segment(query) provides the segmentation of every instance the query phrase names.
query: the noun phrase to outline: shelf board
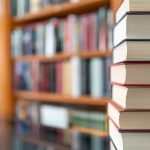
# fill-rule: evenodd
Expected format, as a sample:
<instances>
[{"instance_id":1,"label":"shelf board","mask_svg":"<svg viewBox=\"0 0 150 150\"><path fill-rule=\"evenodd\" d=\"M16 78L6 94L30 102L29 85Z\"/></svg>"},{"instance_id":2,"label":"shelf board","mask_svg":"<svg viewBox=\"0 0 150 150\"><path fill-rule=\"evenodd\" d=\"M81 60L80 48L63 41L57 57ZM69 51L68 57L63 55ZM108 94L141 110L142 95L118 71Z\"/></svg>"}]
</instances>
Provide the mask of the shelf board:
<instances>
[{"instance_id":1,"label":"shelf board","mask_svg":"<svg viewBox=\"0 0 150 150\"><path fill-rule=\"evenodd\" d=\"M33 61L44 62L51 62L60 61L72 58L72 57L77 56L81 58L88 59L88 58L99 57L110 57L112 55L112 51L110 50L102 51L98 50L100 51L92 50L94 51L90 50L92 51L79 52L73 53L67 53L57 54L53 56L49 57L45 56L21 56L13 59L14 62L25 61L29 62Z\"/></svg>"},{"instance_id":2,"label":"shelf board","mask_svg":"<svg viewBox=\"0 0 150 150\"><path fill-rule=\"evenodd\" d=\"M13 27L15 27L29 24L46 20L53 17L64 17L70 14L81 14L98 9L101 6L108 6L109 4L109 0L84 0L84 1L73 3L67 3L55 5L54 6L50 5L47 7L36 13L31 13L24 15L26 16L14 17L12 20Z\"/></svg>"},{"instance_id":3,"label":"shelf board","mask_svg":"<svg viewBox=\"0 0 150 150\"><path fill-rule=\"evenodd\" d=\"M108 137L108 133L105 131L101 131L94 129L85 128L79 127L72 127L72 130L75 131L79 132L84 134L93 135L105 138Z\"/></svg>"},{"instance_id":4,"label":"shelf board","mask_svg":"<svg viewBox=\"0 0 150 150\"><path fill-rule=\"evenodd\" d=\"M58 94L49 93L39 92L29 92L18 91L14 92L15 99L16 98L22 98L28 100L44 102L56 103L71 104L82 105L93 106L97 106L106 107L107 105L107 103L109 99L104 97L99 99L95 99L90 97L91 96L83 96L78 98L74 98L70 96L66 96Z\"/></svg>"},{"instance_id":5,"label":"shelf board","mask_svg":"<svg viewBox=\"0 0 150 150\"><path fill-rule=\"evenodd\" d=\"M30 143L41 146L46 147L52 147L56 149L66 150L70 150L70 146L62 145L64 144L53 143L49 141L47 141L49 142L38 139L36 139L32 137L19 136L17 135L13 137L15 137L15 138L24 142Z\"/></svg>"}]
</instances>

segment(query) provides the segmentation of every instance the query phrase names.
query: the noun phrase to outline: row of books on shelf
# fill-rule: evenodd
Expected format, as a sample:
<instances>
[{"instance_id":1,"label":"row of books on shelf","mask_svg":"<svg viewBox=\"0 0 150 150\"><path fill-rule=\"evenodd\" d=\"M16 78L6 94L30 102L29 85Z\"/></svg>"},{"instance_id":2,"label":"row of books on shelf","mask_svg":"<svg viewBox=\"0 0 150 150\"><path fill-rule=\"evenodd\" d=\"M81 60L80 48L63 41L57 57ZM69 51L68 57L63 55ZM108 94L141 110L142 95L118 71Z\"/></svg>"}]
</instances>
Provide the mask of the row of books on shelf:
<instances>
[{"instance_id":1,"label":"row of books on shelf","mask_svg":"<svg viewBox=\"0 0 150 150\"><path fill-rule=\"evenodd\" d=\"M107 58L101 59L103 58L82 59L78 57L72 57L71 60L67 60L59 62L44 63L32 62L19 62L14 64L14 86L15 90L22 90L48 92L56 93L60 94L75 97L79 97L84 95L88 95L94 98L100 98L104 96L108 96L109 97L111 92L111 88L109 84L109 66L111 62L111 58Z\"/></svg>"},{"instance_id":2,"label":"row of books on shelf","mask_svg":"<svg viewBox=\"0 0 150 150\"><path fill-rule=\"evenodd\" d=\"M11 5L12 11L12 15L15 16L22 16L28 13L35 13L39 11L48 6L65 3L68 2L75 2L86 1L84 0L20 0L22 1L18 0L12 0Z\"/></svg>"},{"instance_id":3,"label":"row of books on shelf","mask_svg":"<svg viewBox=\"0 0 150 150\"><path fill-rule=\"evenodd\" d=\"M55 150L53 147L49 146L45 147L47 146L41 146L36 144L30 143L32 142L27 142L20 139L14 138L12 142L12 150Z\"/></svg>"},{"instance_id":4,"label":"row of books on shelf","mask_svg":"<svg viewBox=\"0 0 150 150\"><path fill-rule=\"evenodd\" d=\"M125 150L130 150L137 149L135 150L146 149L150 149L150 125L150 117L149 119L150 111L150 91L150 70L149 72L150 65L150 50L149 52L150 44L149 40L150 38L150 34L149 30L150 22L150 15L148 11L150 10L150 1L140 1L124 0L118 9L116 13L116 25L114 29L114 43L113 41L115 47L113 53L113 61L114 63L111 68L112 95L113 101L110 101L108 106L109 126L109 132L111 140L112 140L111 145L112 149Z\"/></svg>"},{"instance_id":5,"label":"row of books on shelf","mask_svg":"<svg viewBox=\"0 0 150 150\"><path fill-rule=\"evenodd\" d=\"M16 107L16 134L21 136L28 137L32 137L33 139L37 139L37 138L41 139L45 141L49 141L55 143L63 144L67 146L75 146L73 147L79 146L80 148L74 150L86 150L86 144L92 144L92 142L96 142L97 146L95 147L100 148L98 147L104 148L101 150L106 150L107 143L104 143L108 140L104 138L97 137L94 135L82 135L82 133L75 133L77 132L70 129L75 126L76 126L84 128L94 129L98 131L106 131L107 127L106 114L101 112L96 111L82 110L76 110L69 108L60 106L56 106L47 104L43 104L36 102L28 102L24 100L18 100ZM88 146L88 150L98 150L95 148L91 148L90 145ZM85 143L87 138L89 142L87 142L85 145L80 141L85 140ZM82 149L82 145L84 148ZM98 142L101 141L100 143Z\"/></svg>"},{"instance_id":6,"label":"row of books on shelf","mask_svg":"<svg viewBox=\"0 0 150 150\"><path fill-rule=\"evenodd\" d=\"M93 12L79 16L74 15L70 15L65 19L58 19L54 18L49 21L23 27L24 28L17 28L12 34L12 52L14 57L16 57L24 55L30 55L34 54L41 55L52 56L56 54L56 53L67 52L74 53L72 52L83 51L104 50L111 49L111 43L113 42L109 42L107 41L111 41L111 25L110 16L111 14L106 7L102 7L104 8L100 8L97 12Z\"/></svg>"},{"instance_id":7,"label":"row of books on shelf","mask_svg":"<svg viewBox=\"0 0 150 150\"><path fill-rule=\"evenodd\" d=\"M72 144L69 148L68 146L68 150L109 150L108 141L108 139L103 139L103 138L92 135L93 136L85 134L83 134L78 132L74 132L72 133L73 137ZM62 150L63 148L58 149L57 147L57 149L53 146L40 146L40 144L32 144L32 142L26 142L21 139L15 138L17 139L13 139L13 145L12 150ZM63 144L62 147L64 146Z\"/></svg>"}]
</instances>

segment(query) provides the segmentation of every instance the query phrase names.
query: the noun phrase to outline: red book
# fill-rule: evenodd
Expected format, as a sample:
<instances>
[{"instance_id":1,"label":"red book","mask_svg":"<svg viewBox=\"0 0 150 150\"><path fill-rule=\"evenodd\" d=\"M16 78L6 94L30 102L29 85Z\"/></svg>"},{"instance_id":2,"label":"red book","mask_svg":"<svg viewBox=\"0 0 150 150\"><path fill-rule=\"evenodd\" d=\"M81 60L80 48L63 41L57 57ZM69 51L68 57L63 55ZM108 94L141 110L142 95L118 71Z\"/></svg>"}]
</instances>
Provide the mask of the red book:
<instances>
[{"instance_id":1,"label":"red book","mask_svg":"<svg viewBox=\"0 0 150 150\"><path fill-rule=\"evenodd\" d=\"M115 84L126 86L150 86L150 62L123 62L125 63L121 63L113 64L111 67L111 81L114 85Z\"/></svg>"},{"instance_id":2,"label":"red book","mask_svg":"<svg viewBox=\"0 0 150 150\"><path fill-rule=\"evenodd\" d=\"M62 73L63 69L62 66L62 62L57 62L56 65L56 92L59 92L57 93L62 94L62 87L63 89L62 84Z\"/></svg>"},{"instance_id":3,"label":"red book","mask_svg":"<svg viewBox=\"0 0 150 150\"><path fill-rule=\"evenodd\" d=\"M82 15L80 19L81 19L81 32L82 30L81 39L81 46L83 51L85 51L89 50L89 21L87 13L86 15Z\"/></svg>"}]
</instances>

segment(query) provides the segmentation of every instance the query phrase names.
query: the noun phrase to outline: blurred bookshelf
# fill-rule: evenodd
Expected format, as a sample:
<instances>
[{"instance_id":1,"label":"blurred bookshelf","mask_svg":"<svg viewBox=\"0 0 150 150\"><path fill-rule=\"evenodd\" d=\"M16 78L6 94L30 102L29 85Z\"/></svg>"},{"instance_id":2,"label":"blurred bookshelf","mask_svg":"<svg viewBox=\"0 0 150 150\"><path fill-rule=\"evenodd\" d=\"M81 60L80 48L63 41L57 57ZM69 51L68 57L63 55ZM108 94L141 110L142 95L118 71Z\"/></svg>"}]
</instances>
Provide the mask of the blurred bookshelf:
<instances>
[{"instance_id":1,"label":"blurred bookshelf","mask_svg":"<svg viewBox=\"0 0 150 150\"><path fill-rule=\"evenodd\" d=\"M28 100L33 100L42 102L59 103L71 104L84 105L97 106L101 106L105 107L107 106L107 102L109 99L104 97L104 98L95 99L90 97L91 96L83 96L78 98L74 98L70 96L68 96L57 94L51 93L35 92L28 92L16 91L18 92L14 92L15 99L16 98L22 98Z\"/></svg>"},{"instance_id":2,"label":"blurred bookshelf","mask_svg":"<svg viewBox=\"0 0 150 150\"><path fill-rule=\"evenodd\" d=\"M7 68L5 70L1 70L0 76L2 77L2 81L0 86L6 85L1 91L2 98L6 100L0 106L7 109L2 109L5 118L12 118L12 115L16 120L15 112L16 106L18 101L22 100L35 102L42 103L47 103L52 105L63 104L79 105L95 106L100 108L100 110L105 110L106 115L107 102L111 99L104 95L104 96L98 98L94 98L89 95L76 97L58 93L54 92L36 91L30 91L15 89L12 86L12 76L13 65L19 63L26 62L30 63L34 62L43 63L53 63L63 61L67 61L74 57L78 57L81 59L92 59L97 58L106 59L112 56L111 48L99 49L101 48L94 49L90 49L87 51L84 49L80 51L72 52L68 52L56 53L52 56L40 55L35 54L33 55L22 55L12 58L10 54L12 50L11 43L10 39L12 32L19 28L26 28L27 26L34 25L38 23L44 23L48 20L53 18L62 19L66 18L70 14L78 15L82 15L96 11L100 8L104 6L110 9L110 3L114 3L109 0L83 0L79 2L68 2L61 4L51 5L45 6L47 7L41 9L36 12L29 12L21 16L10 16L10 7L9 9L10 0L3 0L4 6L5 4L3 15L0 19L2 22L0 31L2 32L1 37L4 40L0 40L0 49L4 49L6 53L0 52L2 58L2 63L4 64L3 68ZM50 141L46 142L45 140L38 140L37 137L33 137L20 135L18 135L13 137L15 138L28 143L32 143L36 145L40 145L46 147L54 147L54 149L69 150L70 147L58 143L54 143ZM76 126L71 129L72 132L76 132L87 135L99 137L106 139L108 138L108 131L104 131L82 127ZM92 112L92 106L91 109Z\"/></svg>"}]
</instances>

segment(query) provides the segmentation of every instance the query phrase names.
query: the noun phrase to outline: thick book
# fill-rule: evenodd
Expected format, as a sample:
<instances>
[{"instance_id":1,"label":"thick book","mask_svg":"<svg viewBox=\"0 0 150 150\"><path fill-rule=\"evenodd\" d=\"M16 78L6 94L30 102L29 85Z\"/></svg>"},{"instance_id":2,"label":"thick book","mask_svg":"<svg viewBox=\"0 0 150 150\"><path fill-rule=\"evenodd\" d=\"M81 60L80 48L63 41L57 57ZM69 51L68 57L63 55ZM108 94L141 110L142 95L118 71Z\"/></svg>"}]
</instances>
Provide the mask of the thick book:
<instances>
[{"instance_id":1,"label":"thick book","mask_svg":"<svg viewBox=\"0 0 150 150\"><path fill-rule=\"evenodd\" d=\"M117 22L124 16L126 12L135 12L137 11L140 12L138 11L143 12L150 11L150 1L146 0L135 0L137 1L133 0L123 0L122 3L116 13L116 17L114 18L116 18L116 22Z\"/></svg>"},{"instance_id":2,"label":"thick book","mask_svg":"<svg viewBox=\"0 0 150 150\"><path fill-rule=\"evenodd\" d=\"M150 50L149 52L150 46L150 40L126 40L122 42L118 45L118 46L114 48L113 55L113 62L115 63L127 61L149 61L150 59Z\"/></svg>"},{"instance_id":3,"label":"thick book","mask_svg":"<svg viewBox=\"0 0 150 150\"><path fill-rule=\"evenodd\" d=\"M113 64L111 67L111 82L115 84L129 86L150 86L150 72L149 70L150 66L150 62L124 62L126 63L121 63Z\"/></svg>"},{"instance_id":4,"label":"thick book","mask_svg":"<svg viewBox=\"0 0 150 150\"><path fill-rule=\"evenodd\" d=\"M139 87L127 86L114 85L116 84L112 85L112 97L113 101L114 101L118 104L125 109L149 109L150 103L149 98L150 100L150 87L146 87L142 86Z\"/></svg>"},{"instance_id":5,"label":"thick book","mask_svg":"<svg viewBox=\"0 0 150 150\"><path fill-rule=\"evenodd\" d=\"M116 25L114 29L114 33L113 38L114 38L113 42L114 46L116 46L121 42L126 39L135 40L146 40L150 39L150 32L149 28L150 24L150 13L148 12L142 13L138 13L140 12L134 13L133 12L125 15L120 22Z\"/></svg>"},{"instance_id":6,"label":"thick book","mask_svg":"<svg viewBox=\"0 0 150 150\"><path fill-rule=\"evenodd\" d=\"M148 131L136 131L138 132L133 131L129 131L119 130L119 129L114 123L112 120L109 120L109 134L111 139L115 145L118 150L142 150L140 149L149 150L150 148L150 132Z\"/></svg>"},{"instance_id":7,"label":"thick book","mask_svg":"<svg viewBox=\"0 0 150 150\"><path fill-rule=\"evenodd\" d=\"M108 105L108 115L115 123L120 129L125 130L130 130L128 131L132 130L136 131L141 130L150 130L150 119L149 117L150 113L150 109L148 110L138 109L140 110L136 109L124 109L120 106L115 103L116 102L111 101Z\"/></svg>"}]
</instances>

